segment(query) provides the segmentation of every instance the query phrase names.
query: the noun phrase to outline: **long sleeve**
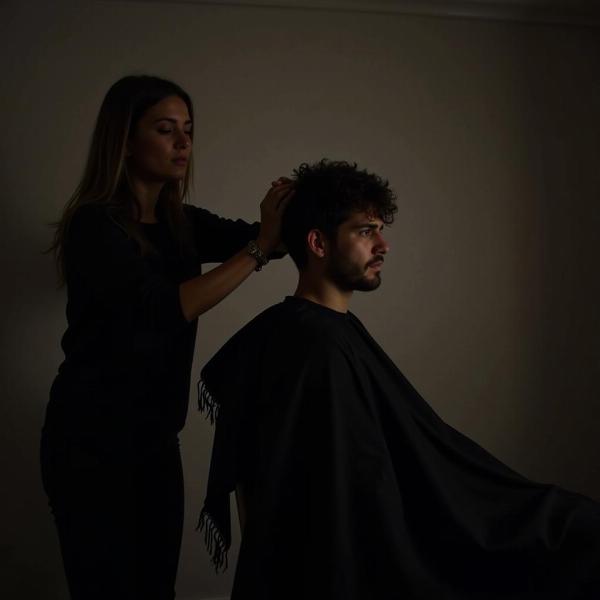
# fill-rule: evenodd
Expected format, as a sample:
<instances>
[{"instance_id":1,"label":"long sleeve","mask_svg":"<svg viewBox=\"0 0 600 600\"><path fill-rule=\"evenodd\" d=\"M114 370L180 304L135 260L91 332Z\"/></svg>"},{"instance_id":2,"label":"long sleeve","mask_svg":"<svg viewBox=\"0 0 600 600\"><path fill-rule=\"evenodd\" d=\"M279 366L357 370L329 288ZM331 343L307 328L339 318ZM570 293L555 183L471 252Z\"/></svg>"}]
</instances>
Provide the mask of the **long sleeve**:
<instances>
[{"instance_id":1,"label":"long sleeve","mask_svg":"<svg viewBox=\"0 0 600 600\"><path fill-rule=\"evenodd\" d=\"M256 223L250 224L240 219L234 220L220 217L207 210L191 205L185 205L185 213L192 229L192 233L201 263L222 262L226 260L245 246L249 240L254 239L258 236L260 224Z\"/></svg>"}]
</instances>

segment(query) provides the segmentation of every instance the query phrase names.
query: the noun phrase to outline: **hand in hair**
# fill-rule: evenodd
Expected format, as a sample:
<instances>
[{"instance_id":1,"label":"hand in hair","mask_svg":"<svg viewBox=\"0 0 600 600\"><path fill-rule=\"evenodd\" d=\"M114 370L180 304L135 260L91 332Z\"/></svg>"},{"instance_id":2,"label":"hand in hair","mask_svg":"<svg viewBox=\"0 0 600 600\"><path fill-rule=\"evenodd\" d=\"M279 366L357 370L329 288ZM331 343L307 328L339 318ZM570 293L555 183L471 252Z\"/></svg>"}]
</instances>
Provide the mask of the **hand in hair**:
<instances>
[{"instance_id":1,"label":"hand in hair","mask_svg":"<svg viewBox=\"0 0 600 600\"><path fill-rule=\"evenodd\" d=\"M280 236L281 226L281 218L286 205L294 194L294 184L289 178L282 177L272 183L272 187L267 193L260 206L261 210L261 227L257 242L258 245L265 254L269 255L281 246L281 240Z\"/></svg>"}]
</instances>

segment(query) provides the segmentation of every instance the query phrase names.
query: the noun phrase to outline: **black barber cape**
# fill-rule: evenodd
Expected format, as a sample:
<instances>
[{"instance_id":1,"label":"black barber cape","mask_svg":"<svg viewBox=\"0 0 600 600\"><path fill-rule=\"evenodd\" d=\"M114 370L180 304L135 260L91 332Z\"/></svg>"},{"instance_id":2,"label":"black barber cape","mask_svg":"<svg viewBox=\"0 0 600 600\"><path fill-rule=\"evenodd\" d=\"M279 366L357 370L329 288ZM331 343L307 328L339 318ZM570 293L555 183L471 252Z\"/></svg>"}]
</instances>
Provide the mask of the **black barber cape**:
<instances>
[{"instance_id":1,"label":"black barber cape","mask_svg":"<svg viewBox=\"0 0 600 600\"><path fill-rule=\"evenodd\" d=\"M535 484L504 465L475 443L442 421L411 385L353 314L335 311L300 298L290 297L265 311L243 328L218 352L202 371L201 406L217 421L207 495L200 522L217 568L224 566L230 541L229 494L241 483L248 492L248 510L231 600L437 600L600 599L600 504L552 485Z\"/></svg>"}]
</instances>

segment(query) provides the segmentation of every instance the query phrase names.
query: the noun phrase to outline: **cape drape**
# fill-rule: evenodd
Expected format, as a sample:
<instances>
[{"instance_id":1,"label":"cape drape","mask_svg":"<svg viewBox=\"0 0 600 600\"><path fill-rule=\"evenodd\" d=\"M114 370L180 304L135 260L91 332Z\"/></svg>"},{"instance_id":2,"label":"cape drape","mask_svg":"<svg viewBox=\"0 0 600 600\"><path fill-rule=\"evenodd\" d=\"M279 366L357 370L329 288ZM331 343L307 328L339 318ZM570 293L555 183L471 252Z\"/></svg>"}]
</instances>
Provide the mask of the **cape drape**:
<instances>
[{"instance_id":1,"label":"cape drape","mask_svg":"<svg viewBox=\"0 0 600 600\"><path fill-rule=\"evenodd\" d=\"M396 600L431 599L513 600L530 599L592 600L600 597L600 504L552 485L534 483L507 467L474 442L442 421L385 354L354 315L335 311L300 298L290 297L265 311L237 333L201 371L201 407L217 420L207 493L200 521L216 567L226 567L226 553L231 541L229 495L240 483L248 493L247 513L231 600L261 599Z\"/></svg>"}]
</instances>

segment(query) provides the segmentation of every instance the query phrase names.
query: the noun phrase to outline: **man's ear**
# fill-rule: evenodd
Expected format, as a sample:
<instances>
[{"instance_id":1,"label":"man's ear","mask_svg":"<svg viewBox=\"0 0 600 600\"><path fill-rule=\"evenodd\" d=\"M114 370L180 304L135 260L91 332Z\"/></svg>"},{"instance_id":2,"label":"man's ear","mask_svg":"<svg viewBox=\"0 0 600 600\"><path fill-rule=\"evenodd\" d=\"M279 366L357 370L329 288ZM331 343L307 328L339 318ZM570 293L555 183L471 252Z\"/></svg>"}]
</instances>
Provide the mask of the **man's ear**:
<instances>
[{"instance_id":1,"label":"man's ear","mask_svg":"<svg viewBox=\"0 0 600 600\"><path fill-rule=\"evenodd\" d=\"M307 240L308 250L314 255L319 258L324 258L326 254L326 238L320 230L316 229L313 229L308 232L307 236Z\"/></svg>"}]
</instances>

